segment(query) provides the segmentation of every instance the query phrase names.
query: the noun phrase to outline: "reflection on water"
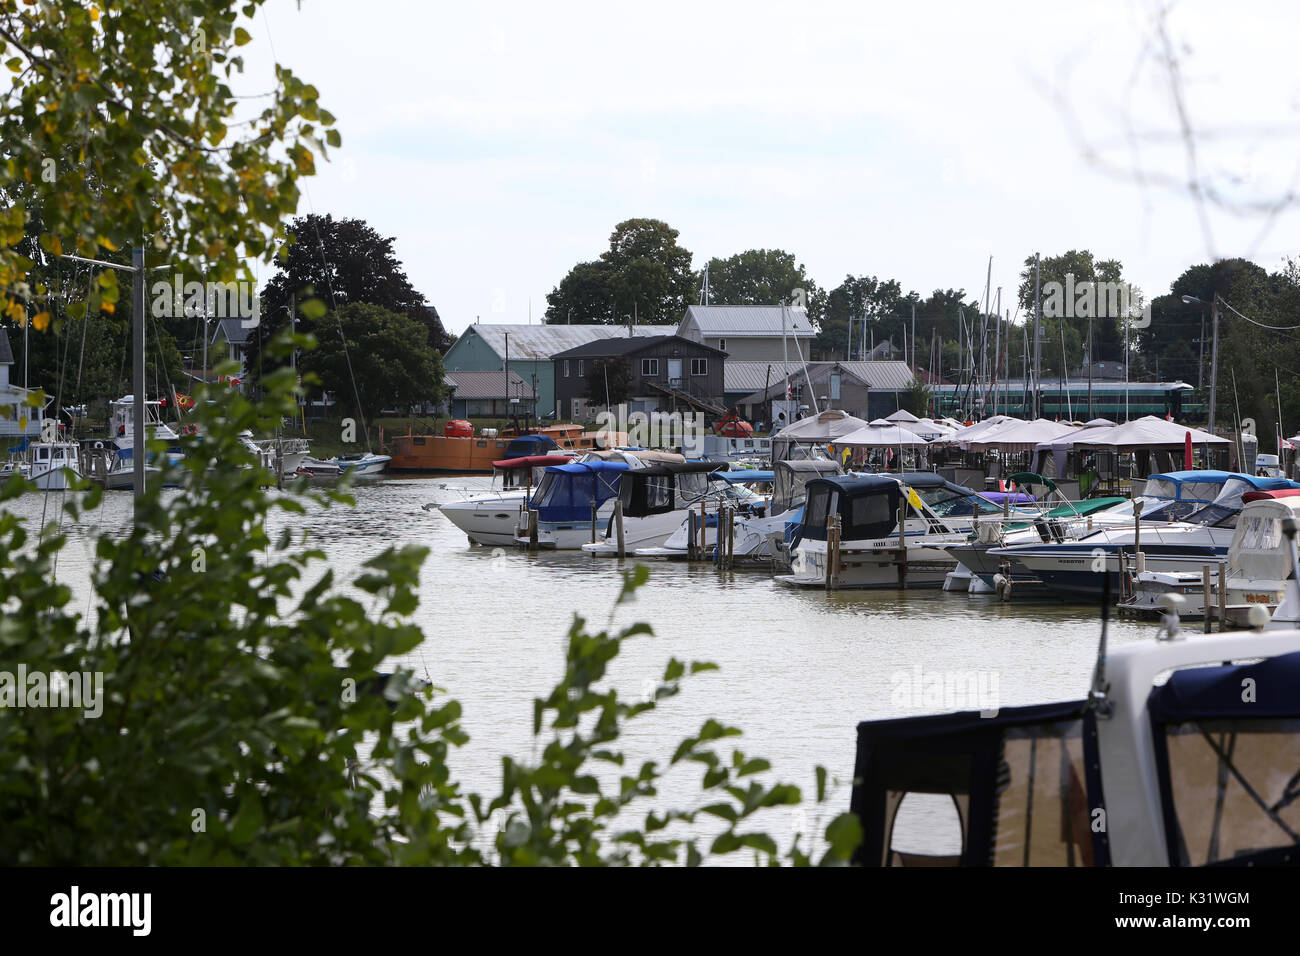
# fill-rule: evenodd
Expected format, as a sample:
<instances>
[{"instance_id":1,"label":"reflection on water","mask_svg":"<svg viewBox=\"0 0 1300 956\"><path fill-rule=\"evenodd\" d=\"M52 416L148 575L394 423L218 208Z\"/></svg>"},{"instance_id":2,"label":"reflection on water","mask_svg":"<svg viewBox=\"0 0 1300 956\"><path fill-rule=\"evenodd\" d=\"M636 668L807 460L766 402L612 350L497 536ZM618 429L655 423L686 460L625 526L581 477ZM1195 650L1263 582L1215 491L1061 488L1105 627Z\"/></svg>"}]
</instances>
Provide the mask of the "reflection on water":
<instances>
[{"instance_id":1,"label":"reflection on water","mask_svg":"<svg viewBox=\"0 0 1300 956\"><path fill-rule=\"evenodd\" d=\"M832 798L834 812L847 808L858 720L927 712L927 681L954 675L984 675L1002 707L1084 696L1088 685L1099 632L1096 609L1048 603L1020 604L935 591L830 593L783 588L761 569L726 572L674 562L650 562L650 583L613 618L618 624L649 620L656 636L632 639L611 672L622 695L638 697L661 676L668 658L715 661L722 669L687 679L682 694L635 722L624 744L631 759L655 758L666 764L676 743L711 716L745 730L738 747L771 760L777 775L813 793L814 765L823 764L840 783ZM437 511L421 508L485 486L485 479L412 479L389 479L355 488L356 506L272 516L271 540L286 523L309 532L341 580L390 544L419 543L432 549L422 574L419 619L428 639L405 659L414 670L461 701L471 742L453 757L459 777L470 789L487 790L499 784L501 753L531 754L532 699L545 692L562 671L565 634L575 612L603 628L619 588L619 561L575 552L538 553L475 547ZM86 604L86 574L96 529L122 534L130 520L130 495L106 494L104 506L69 529L71 544L60 559L58 574ZM943 806L927 813L919 804L905 828L906 850L948 852L947 825L925 826L929 816L946 825ZM693 768L673 770L660 790L666 802L681 806L697 804L698 772ZM57 495L28 494L8 507L36 519L57 517ZM1111 626L1114 642L1152 638L1153 626L1118 621ZM782 810L767 825L783 844L799 816Z\"/></svg>"}]
</instances>

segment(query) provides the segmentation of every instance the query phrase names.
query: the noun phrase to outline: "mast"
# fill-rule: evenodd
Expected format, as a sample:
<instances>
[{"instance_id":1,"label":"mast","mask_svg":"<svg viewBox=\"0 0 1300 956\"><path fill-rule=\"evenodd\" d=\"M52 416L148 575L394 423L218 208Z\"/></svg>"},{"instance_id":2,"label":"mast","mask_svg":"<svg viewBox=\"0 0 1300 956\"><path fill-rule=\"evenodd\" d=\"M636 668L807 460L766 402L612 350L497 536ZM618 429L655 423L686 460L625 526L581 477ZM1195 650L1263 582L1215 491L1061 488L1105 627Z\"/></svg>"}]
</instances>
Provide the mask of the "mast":
<instances>
[{"instance_id":1,"label":"mast","mask_svg":"<svg viewBox=\"0 0 1300 956\"><path fill-rule=\"evenodd\" d=\"M133 397L133 501L137 518L145 488L146 472L145 463L145 330L144 249L142 244L134 247L132 251L133 284L132 325ZM206 341L206 318L205 314L205 345Z\"/></svg>"}]
</instances>

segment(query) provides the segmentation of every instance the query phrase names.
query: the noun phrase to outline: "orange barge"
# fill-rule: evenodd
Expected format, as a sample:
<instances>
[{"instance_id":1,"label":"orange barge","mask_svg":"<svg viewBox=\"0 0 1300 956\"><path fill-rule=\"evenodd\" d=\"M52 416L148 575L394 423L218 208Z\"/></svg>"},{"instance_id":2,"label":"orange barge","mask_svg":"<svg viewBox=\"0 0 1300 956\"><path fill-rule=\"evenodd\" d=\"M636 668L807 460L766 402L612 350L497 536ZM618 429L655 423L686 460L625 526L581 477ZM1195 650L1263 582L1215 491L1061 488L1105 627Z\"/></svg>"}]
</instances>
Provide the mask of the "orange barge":
<instances>
[{"instance_id":1,"label":"orange barge","mask_svg":"<svg viewBox=\"0 0 1300 956\"><path fill-rule=\"evenodd\" d=\"M390 438L387 453L391 455L389 472L417 472L451 474L492 474L495 460L545 453L551 450L579 452L602 448L607 433L586 432L580 424L559 424L525 431L482 429L476 434L464 435L465 423L448 422L443 435L409 433ZM608 435L616 440L622 436Z\"/></svg>"}]
</instances>

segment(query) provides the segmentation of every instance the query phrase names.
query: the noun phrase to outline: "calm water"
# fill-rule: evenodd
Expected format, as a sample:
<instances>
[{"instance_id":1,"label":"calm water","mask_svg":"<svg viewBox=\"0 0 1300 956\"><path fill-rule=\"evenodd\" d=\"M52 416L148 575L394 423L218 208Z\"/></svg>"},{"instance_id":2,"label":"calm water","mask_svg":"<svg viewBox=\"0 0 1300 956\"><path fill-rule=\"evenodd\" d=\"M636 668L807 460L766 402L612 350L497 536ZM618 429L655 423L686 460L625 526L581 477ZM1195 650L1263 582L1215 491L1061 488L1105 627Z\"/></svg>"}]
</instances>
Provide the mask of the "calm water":
<instances>
[{"instance_id":1,"label":"calm water","mask_svg":"<svg viewBox=\"0 0 1300 956\"><path fill-rule=\"evenodd\" d=\"M676 743L711 716L744 730L736 745L750 755L769 758L776 776L812 791L817 763L840 781L832 806L847 809L858 720L955 709L934 701L935 679L969 678L980 695L954 701L958 709L983 708L993 694L1001 707L1081 697L1087 690L1099 632L1094 609L1050 603L1001 603L994 599L933 591L828 593L784 588L762 569L722 573L680 562L650 562L651 578L633 603L619 610L614 622L649 621L656 636L634 638L613 666L613 681L623 695L639 696L662 672L668 658L714 661L721 670L686 679L682 693L636 721L625 743L630 757L667 762ZM428 639L405 659L414 670L462 701L471 742L454 757L459 778L470 788L495 793L502 753L531 754L532 702L562 673L564 637L575 612L604 627L619 589L619 561L576 552L542 553L475 547L438 512L421 506L460 497L461 490L486 487L486 479L391 479L356 488L357 508L336 508L291 518L326 551L340 580L390 544L415 541L432 549L422 575L419 619ZM130 519L129 494L107 494L105 508L73 531L57 572L86 603L86 572L94 532L120 533ZM694 766L675 769L661 788L665 804L693 806L699 775ZM946 850L927 812L907 820L907 850ZM57 497L31 494L10 505L23 514L54 517ZM1154 626L1114 621L1114 642L1152 638ZM801 825L797 813L768 821L772 833Z\"/></svg>"}]
</instances>

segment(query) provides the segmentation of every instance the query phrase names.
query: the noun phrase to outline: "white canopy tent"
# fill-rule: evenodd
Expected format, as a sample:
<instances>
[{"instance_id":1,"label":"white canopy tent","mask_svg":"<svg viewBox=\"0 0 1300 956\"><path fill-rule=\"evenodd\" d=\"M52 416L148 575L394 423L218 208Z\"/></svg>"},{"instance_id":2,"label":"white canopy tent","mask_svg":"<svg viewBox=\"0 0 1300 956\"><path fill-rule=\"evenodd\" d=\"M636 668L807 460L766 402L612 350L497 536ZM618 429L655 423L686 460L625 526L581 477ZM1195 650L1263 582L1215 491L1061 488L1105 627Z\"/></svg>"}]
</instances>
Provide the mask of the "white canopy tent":
<instances>
[{"instance_id":1,"label":"white canopy tent","mask_svg":"<svg viewBox=\"0 0 1300 956\"><path fill-rule=\"evenodd\" d=\"M791 459L791 449L797 446L808 446L825 445L836 441L842 436L866 426L867 422L842 410L832 409L793 422L773 435L773 461Z\"/></svg>"},{"instance_id":2,"label":"white canopy tent","mask_svg":"<svg viewBox=\"0 0 1300 956\"><path fill-rule=\"evenodd\" d=\"M1033 451L1040 443L1075 433L1080 429L1073 424L1045 419L1038 419L1029 421L1013 421L1005 422L961 443L970 450L996 450L1002 452L1014 452Z\"/></svg>"},{"instance_id":3,"label":"white canopy tent","mask_svg":"<svg viewBox=\"0 0 1300 956\"><path fill-rule=\"evenodd\" d=\"M1151 415L1108 428L1090 429L1078 437L1074 443L1074 448L1084 446L1117 451L1129 451L1147 449L1174 449L1184 447L1186 436L1190 433L1193 445L1206 445L1225 446L1233 444L1230 440L1207 432Z\"/></svg>"},{"instance_id":4,"label":"white canopy tent","mask_svg":"<svg viewBox=\"0 0 1300 956\"><path fill-rule=\"evenodd\" d=\"M835 440L835 445L862 447L880 447L925 446L929 443L923 438L906 428L883 419L877 419L860 428Z\"/></svg>"},{"instance_id":5,"label":"white canopy tent","mask_svg":"<svg viewBox=\"0 0 1300 956\"><path fill-rule=\"evenodd\" d=\"M905 409L899 409L885 417L885 420L892 423L915 423L919 421L917 417Z\"/></svg>"},{"instance_id":6,"label":"white canopy tent","mask_svg":"<svg viewBox=\"0 0 1300 956\"><path fill-rule=\"evenodd\" d=\"M968 442L980 436L1009 422L1021 423L1023 420L1004 415L997 415L971 425L961 428L945 439L945 443L955 443L964 448L968 446Z\"/></svg>"}]
</instances>

